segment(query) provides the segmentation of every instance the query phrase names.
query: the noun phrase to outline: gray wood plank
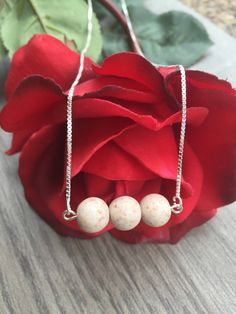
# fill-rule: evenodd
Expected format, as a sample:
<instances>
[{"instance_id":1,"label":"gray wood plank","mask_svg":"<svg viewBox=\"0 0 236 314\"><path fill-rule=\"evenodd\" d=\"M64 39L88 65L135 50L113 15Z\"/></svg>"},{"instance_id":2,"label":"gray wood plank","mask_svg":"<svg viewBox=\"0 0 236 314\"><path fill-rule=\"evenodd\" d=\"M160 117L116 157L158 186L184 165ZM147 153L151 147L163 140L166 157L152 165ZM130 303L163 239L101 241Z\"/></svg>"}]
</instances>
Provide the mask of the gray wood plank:
<instances>
[{"instance_id":1,"label":"gray wood plank","mask_svg":"<svg viewBox=\"0 0 236 314\"><path fill-rule=\"evenodd\" d=\"M0 279L1 285L0 314L25 314L91 313L124 314L128 313L143 314L147 313L178 314L195 313L236 314L236 249L235 245L236 233L235 222L236 224L235 203L220 209L216 217L204 225L191 231L178 245L158 245L152 244L130 245L117 241L107 234L92 240L83 240L60 237L32 211L24 198L21 184L17 175L17 156L11 157L5 156L2 152L8 147L9 137L1 130L0 135L0 215ZM214 59L213 68L223 75L227 75L236 83L236 74L228 71L228 63L220 64L223 56L231 51L232 63L235 55L236 43L223 32L220 36L225 39L225 48L218 53L213 48L209 55L209 63L204 60L198 66L211 71L211 60ZM160 3L153 0L145 2L150 6L157 11ZM166 9L171 3L178 7L175 1L165 1ZM216 28L209 23L209 30L214 33Z\"/></svg>"}]
</instances>

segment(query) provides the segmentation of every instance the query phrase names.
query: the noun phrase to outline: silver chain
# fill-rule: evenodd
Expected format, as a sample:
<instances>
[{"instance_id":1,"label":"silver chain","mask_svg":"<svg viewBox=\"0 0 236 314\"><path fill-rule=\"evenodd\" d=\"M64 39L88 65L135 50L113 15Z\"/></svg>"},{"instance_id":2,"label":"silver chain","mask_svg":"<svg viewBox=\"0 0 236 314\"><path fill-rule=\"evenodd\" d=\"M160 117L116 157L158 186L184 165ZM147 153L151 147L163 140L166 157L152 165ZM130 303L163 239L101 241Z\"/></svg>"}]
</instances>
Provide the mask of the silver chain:
<instances>
[{"instance_id":1,"label":"silver chain","mask_svg":"<svg viewBox=\"0 0 236 314\"><path fill-rule=\"evenodd\" d=\"M72 114L72 105L74 90L76 86L79 82L81 78L84 68L84 63L85 55L87 52L91 42L93 26L92 22L93 10L92 0L88 0L87 34L85 45L81 53L80 58L80 63L77 75L69 90L67 101L67 154L66 177L66 210L64 213L64 220L72 220L76 218L76 213L71 208L71 176L72 154L72 123L73 119Z\"/></svg>"},{"instance_id":2,"label":"silver chain","mask_svg":"<svg viewBox=\"0 0 236 314\"><path fill-rule=\"evenodd\" d=\"M181 78L182 110L182 117L181 124L180 139L178 155L177 175L176 178L176 192L173 198L173 204L171 207L172 212L177 213L175 214L182 212L183 208L182 201L180 194L181 189L182 171L183 158L184 148L185 135L186 125L186 110L187 104L186 81L186 75L184 67L182 65L178 65L180 72ZM131 35L132 40L137 52L142 56L145 56L141 49L138 43L129 14L126 2L125 0L120 0L122 10L126 19L128 28ZM160 66L162 65L152 64L155 66Z\"/></svg>"},{"instance_id":3,"label":"silver chain","mask_svg":"<svg viewBox=\"0 0 236 314\"><path fill-rule=\"evenodd\" d=\"M183 210L182 199L180 195L181 190L182 172L183 159L184 151L185 133L186 131L187 111L187 101L186 80L186 75L184 67L180 64L179 67L181 78L181 88L182 100L181 98L182 106L182 116L181 121L180 138L178 156L177 174L176 179L176 193L174 197L173 196L173 201L174 203L172 207L172 212L177 213L181 212Z\"/></svg>"},{"instance_id":4,"label":"silver chain","mask_svg":"<svg viewBox=\"0 0 236 314\"><path fill-rule=\"evenodd\" d=\"M137 41L137 40L132 24L129 14L126 2L125 0L120 0L121 5L123 13L124 13L126 20L130 35L133 42L135 48L138 54L143 56L144 58L144 55Z\"/></svg>"},{"instance_id":5,"label":"silver chain","mask_svg":"<svg viewBox=\"0 0 236 314\"><path fill-rule=\"evenodd\" d=\"M88 0L88 11L87 36L85 45L81 53L80 58L80 63L76 78L75 79L69 90L67 101L67 154L66 177L66 209L64 212L63 216L65 220L74 220L77 216L76 212L71 209L71 177L72 155L72 123L73 119L72 114L72 106L74 90L76 86L79 82L81 78L84 68L84 59L90 45L92 36L92 19L93 9L92 0ZM186 91L186 75L184 67L180 64L179 67L181 78L182 104L182 115L181 124L180 139L178 155L177 175L176 180L176 192L173 198L173 204L171 207L172 212L176 213L180 213L183 209L181 195L180 197L182 174L182 168L185 136L186 124L187 94ZM125 0L120 0L123 12L126 18L128 27L131 35L132 40L135 46L137 51L140 55L144 56L144 55L138 44L131 21L129 15L127 7Z\"/></svg>"}]
</instances>

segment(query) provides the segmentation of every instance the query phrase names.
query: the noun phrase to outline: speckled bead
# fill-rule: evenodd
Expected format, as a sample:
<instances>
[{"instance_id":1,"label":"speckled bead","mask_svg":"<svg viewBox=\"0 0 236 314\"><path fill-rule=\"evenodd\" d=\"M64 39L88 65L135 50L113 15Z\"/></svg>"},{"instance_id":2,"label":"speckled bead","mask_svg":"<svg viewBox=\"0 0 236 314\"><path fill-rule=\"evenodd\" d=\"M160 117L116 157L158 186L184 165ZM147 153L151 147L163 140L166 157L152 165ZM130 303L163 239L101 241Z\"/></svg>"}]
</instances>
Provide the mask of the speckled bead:
<instances>
[{"instance_id":1,"label":"speckled bead","mask_svg":"<svg viewBox=\"0 0 236 314\"><path fill-rule=\"evenodd\" d=\"M109 222L109 210L108 206L102 199L95 197L89 197L81 202L78 206L77 211L77 220L79 225L82 230L89 233L93 233L98 232L105 228Z\"/></svg>"},{"instance_id":2,"label":"speckled bead","mask_svg":"<svg viewBox=\"0 0 236 314\"><path fill-rule=\"evenodd\" d=\"M114 227L119 230L125 231L133 229L134 227L138 225L141 219L141 211L139 203L133 198L129 196L122 196L117 198L112 201L109 207L111 220Z\"/></svg>"},{"instance_id":3,"label":"speckled bead","mask_svg":"<svg viewBox=\"0 0 236 314\"><path fill-rule=\"evenodd\" d=\"M171 216L171 208L169 203L167 199L163 196L159 194L150 194L148 195L147 195L142 199L140 203L142 216L142 220L148 225L154 227L159 227L165 225L169 220Z\"/></svg>"}]
</instances>

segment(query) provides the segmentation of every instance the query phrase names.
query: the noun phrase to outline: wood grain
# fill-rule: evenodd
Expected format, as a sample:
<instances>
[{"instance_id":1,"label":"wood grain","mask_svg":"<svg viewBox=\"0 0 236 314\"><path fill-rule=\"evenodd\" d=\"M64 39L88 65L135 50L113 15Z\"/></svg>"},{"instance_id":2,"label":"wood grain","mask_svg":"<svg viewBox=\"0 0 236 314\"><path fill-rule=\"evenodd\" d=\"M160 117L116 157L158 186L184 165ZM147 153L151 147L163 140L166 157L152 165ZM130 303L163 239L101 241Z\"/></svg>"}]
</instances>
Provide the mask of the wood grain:
<instances>
[{"instance_id":1,"label":"wood grain","mask_svg":"<svg viewBox=\"0 0 236 314\"><path fill-rule=\"evenodd\" d=\"M235 226L236 222L235 203L219 210L216 217L204 225L191 231L187 236L176 245L156 245L152 244L130 245L117 241L108 234L92 240L83 240L60 237L43 221L32 211L24 198L22 187L17 175L18 157L7 157L2 152L8 147L9 137L1 131L0 136L0 215L0 275L1 289L0 314L43 314L76 313L97 314L129 313L142 314L148 313L169 314L175 313L182 314L199 314L203 313L222 314L236 314L236 230ZM214 60L216 66L226 51L216 52L213 48L209 57ZM236 42L227 36L220 33L229 44L233 53L236 49ZM204 20L213 34L218 29ZM157 9L158 5L152 1L147 1L147 5ZM232 80L236 80L236 72L231 75ZM236 67L236 62L232 61L230 65ZM225 61L225 75L228 66ZM219 71L223 72L223 64ZM170 4L166 0L166 7ZM176 2L170 1L177 6Z\"/></svg>"}]
</instances>

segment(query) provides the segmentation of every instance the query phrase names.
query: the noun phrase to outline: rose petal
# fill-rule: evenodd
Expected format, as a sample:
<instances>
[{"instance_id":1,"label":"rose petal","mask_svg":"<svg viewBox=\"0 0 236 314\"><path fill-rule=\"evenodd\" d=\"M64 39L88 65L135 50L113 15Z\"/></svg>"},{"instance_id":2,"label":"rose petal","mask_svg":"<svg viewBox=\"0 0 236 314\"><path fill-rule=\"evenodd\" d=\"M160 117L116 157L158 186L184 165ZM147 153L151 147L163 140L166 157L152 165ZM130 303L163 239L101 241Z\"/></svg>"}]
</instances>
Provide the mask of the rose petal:
<instances>
[{"instance_id":1,"label":"rose petal","mask_svg":"<svg viewBox=\"0 0 236 314\"><path fill-rule=\"evenodd\" d=\"M107 77L101 78L92 79L80 84L76 87L74 95L79 96L83 96L108 100L129 110L139 114L146 115L151 115L157 119L161 119L173 114L173 110L169 109L161 99L159 99L157 95L152 93L149 91L143 91L130 80L123 80L119 78Z\"/></svg>"},{"instance_id":2,"label":"rose petal","mask_svg":"<svg viewBox=\"0 0 236 314\"><path fill-rule=\"evenodd\" d=\"M159 129L159 124L156 118L149 114L140 114L126 108L116 103L103 99L87 98L89 99L77 99L75 96L74 105L74 117L98 117L96 118L105 117L125 117L130 119L148 128L153 129Z\"/></svg>"},{"instance_id":3,"label":"rose petal","mask_svg":"<svg viewBox=\"0 0 236 314\"><path fill-rule=\"evenodd\" d=\"M145 166L141 164L134 158L128 154L113 142L110 142L104 146L97 151L83 167L83 171L86 172L101 176L109 180L144 180L149 179L157 177L153 172L149 171Z\"/></svg>"},{"instance_id":4,"label":"rose petal","mask_svg":"<svg viewBox=\"0 0 236 314\"><path fill-rule=\"evenodd\" d=\"M22 130L24 131L21 131L14 133L12 139L11 148L6 151L6 154L11 155L16 153L19 152L30 137L32 132L26 131Z\"/></svg>"},{"instance_id":5,"label":"rose petal","mask_svg":"<svg viewBox=\"0 0 236 314\"><path fill-rule=\"evenodd\" d=\"M73 148L72 177L79 173L84 166L95 153L100 149L107 143L121 134L130 128L134 127L134 123L128 119L124 118L119 118L112 117L114 118L86 119L79 119L74 122L73 135Z\"/></svg>"},{"instance_id":6,"label":"rose petal","mask_svg":"<svg viewBox=\"0 0 236 314\"><path fill-rule=\"evenodd\" d=\"M79 96L83 96L85 94L102 90L105 88L110 87L124 88L130 90L131 90L149 95L155 96L155 100L157 98L154 93L144 86L138 82L125 78L120 77L108 76L97 76L94 78L92 78L83 82L82 82L75 87L74 94Z\"/></svg>"},{"instance_id":7,"label":"rose petal","mask_svg":"<svg viewBox=\"0 0 236 314\"><path fill-rule=\"evenodd\" d=\"M163 239L164 241L162 242L168 242L174 244L178 242L185 234L195 227L196 227L206 222L212 218L217 212L217 209L212 209L210 210L198 211L196 210L192 211L190 215L188 216L186 220L169 229L169 235L168 239ZM160 242L158 238L156 238L154 242Z\"/></svg>"},{"instance_id":8,"label":"rose petal","mask_svg":"<svg viewBox=\"0 0 236 314\"><path fill-rule=\"evenodd\" d=\"M216 91L216 90L228 93L235 93L235 91L232 87L230 83L224 80L220 79L216 76L212 74L206 73L207 72L188 70L190 71L187 71L188 82L193 86L200 89L206 89L214 91Z\"/></svg>"},{"instance_id":9,"label":"rose petal","mask_svg":"<svg viewBox=\"0 0 236 314\"><path fill-rule=\"evenodd\" d=\"M5 91L8 98L12 94L21 81L26 77L32 75L39 75L54 80L63 90L67 90L74 80L78 70L80 59L80 55L70 49L59 40L49 35L38 34L40 35L34 35L28 43L17 50L13 57L11 64L9 74L6 83ZM85 58L85 68L83 72L83 78L88 78L91 74L91 68L92 62L89 58Z\"/></svg>"},{"instance_id":10,"label":"rose petal","mask_svg":"<svg viewBox=\"0 0 236 314\"><path fill-rule=\"evenodd\" d=\"M129 52L124 52L115 54L105 59L101 66L92 65L95 72L96 73L103 76L111 76L125 78L138 82L144 86L149 90L153 91L159 95L159 97L163 97L165 94L163 87L163 79L161 75L157 70L151 63L141 56L137 54Z\"/></svg>"},{"instance_id":11,"label":"rose petal","mask_svg":"<svg viewBox=\"0 0 236 314\"><path fill-rule=\"evenodd\" d=\"M175 138L172 129L169 127L165 127L157 132L149 130L139 126L131 129L121 135L114 140L120 147L133 156L142 164L149 170L162 178L175 180L177 171L177 163L178 159L177 154L177 150ZM183 178L183 183L186 189L191 193L191 188Z\"/></svg>"},{"instance_id":12,"label":"rose petal","mask_svg":"<svg viewBox=\"0 0 236 314\"><path fill-rule=\"evenodd\" d=\"M103 198L107 202L109 202L113 196L114 195L114 191L115 181L106 180L106 179L96 175L87 173L82 173L84 185L84 188L86 192L87 197L91 197L95 196Z\"/></svg>"},{"instance_id":13,"label":"rose petal","mask_svg":"<svg viewBox=\"0 0 236 314\"><path fill-rule=\"evenodd\" d=\"M174 65L172 66L167 66L169 67L163 66L161 66L157 68L158 70L164 78L171 74L171 73L179 71L179 67L178 65Z\"/></svg>"},{"instance_id":14,"label":"rose petal","mask_svg":"<svg viewBox=\"0 0 236 314\"><path fill-rule=\"evenodd\" d=\"M3 129L10 132L23 131L34 131L43 126L54 122L53 118L53 108L55 112L61 102L63 103L63 96L60 87L50 80L47 80L39 76L30 77L21 82L15 92L3 108L0 115L0 124ZM64 115L66 115L66 111L64 108ZM64 103L66 103L65 97L64 99Z\"/></svg>"},{"instance_id":15,"label":"rose petal","mask_svg":"<svg viewBox=\"0 0 236 314\"><path fill-rule=\"evenodd\" d=\"M0 124L3 129L11 132L31 130L32 132L48 124L55 124L60 123L66 120L66 105L67 99L66 95L63 95L59 86L54 84L51 80L45 79L39 76L34 76L23 80L0 113ZM111 117L115 116L128 118L149 128L157 128L158 123L156 119L150 115L139 114L119 105L107 100L91 98L79 98L75 96L73 104L73 118L98 117Z\"/></svg>"}]
</instances>

